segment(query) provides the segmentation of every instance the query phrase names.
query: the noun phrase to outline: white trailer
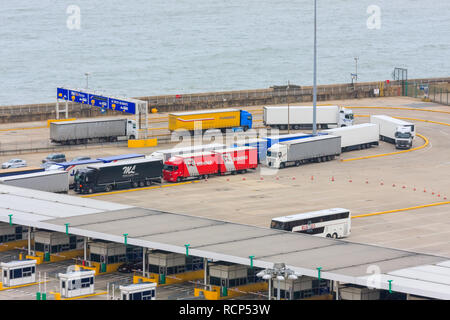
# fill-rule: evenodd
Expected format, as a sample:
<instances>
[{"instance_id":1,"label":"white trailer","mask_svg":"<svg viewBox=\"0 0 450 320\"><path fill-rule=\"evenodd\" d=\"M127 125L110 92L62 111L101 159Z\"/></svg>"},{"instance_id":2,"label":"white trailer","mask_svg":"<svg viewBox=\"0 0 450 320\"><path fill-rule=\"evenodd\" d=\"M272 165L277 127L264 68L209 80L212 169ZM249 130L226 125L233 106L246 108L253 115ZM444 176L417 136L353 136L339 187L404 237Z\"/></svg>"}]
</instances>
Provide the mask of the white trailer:
<instances>
[{"instance_id":1,"label":"white trailer","mask_svg":"<svg viewBox=\"0 0 450 320\"><path fill-rule=\"evenodd\" d=\"M269 148L267 152L266 163L268 167L279 168L281 169L287 166L293 165L298 166L304 163L311 162L320 162L332 160L341 153L341 139L339 136L327 135L320 135L307 138L281 142Z\"/></svg>"},{"instance_id":2,"label":"white trailer","mask_svg":"<svg viewBox=\"0 0 450 320\"><path fill-rule=\"evenodd\" d=\"M384 115L370 115L370 122L379 125L380 140L395 144L397 149L408 149L412 147L413 138L415 137L415 124L398 119L397 119Z\"/></svg>"},{"instance_id":3,"label":"white trailer","mask_svg":"<svg viewBox=\"0 0 450 320\"><path fill-rule=\"evenodd\" d=\"M324 130L321 132L341 137L341 148L342 152L347 151L358 149L357 150L368 148L374 145L379 146L379 126L375 124L371 123L364 123L347 127L336 128Z\"/></svg>"},{"instance_id":4,"label":"white trailer","mask_svg":"<svg viewBox=\"0 0 450 320\"><path fill-rule=\"evenodd\" d=\"M264 125L284 130L288 128L288 123L291 129L297 130L303 128L311 128L313 121L313 106L302 106L294 105L292 106L265 106L263 109L263 121ZM338 106L318 106L316 110L316 122L318 128L327 128L330 126L335 126L340 127L353 125L353 113L351 109L341 108Z\"/></svg>"},{"instance_id":5,"label":"white trailer","mask_svg":"<svg viewBox=\"0 0 450 320\"><path fill-rule=\"evenodd\" d=\"M128 139L134 139L138 138L138 132L136 128L136 121L126 119L95 119L55 122L50 123L50 138L51 142L65 144L77 144L86 143L93 140L106 141L117 141L119 137L125 137Z\"/></svg>"},{"instance_id":6,"label":"white trailer","mask_svg":"<svg viewBox=\"0 0 450 320\"><path fill-rule=\"evenodd\" d=\"M174 148L154 151L151 155L145 158L153 158L162 159L164 163L173 156L178 155L195 153L199 152L203 152L217 150L226 148L226 145L222 144L208 144L204 145L194 145L183 147Z\"/></svg>"},{"instance_id":7,"label":"white trailer","mask_svg":"<svg viewBox=\"0 0 450 320\"><path fill-rule=\"evenodd\" d=\"M46 171L34 173L13 176L0 178L0 184L2 184L31 189L50 192L61 193L67 193L69 190L69 179L67 171L54 170L50 171Z\"/></svg>"}]
</instances>

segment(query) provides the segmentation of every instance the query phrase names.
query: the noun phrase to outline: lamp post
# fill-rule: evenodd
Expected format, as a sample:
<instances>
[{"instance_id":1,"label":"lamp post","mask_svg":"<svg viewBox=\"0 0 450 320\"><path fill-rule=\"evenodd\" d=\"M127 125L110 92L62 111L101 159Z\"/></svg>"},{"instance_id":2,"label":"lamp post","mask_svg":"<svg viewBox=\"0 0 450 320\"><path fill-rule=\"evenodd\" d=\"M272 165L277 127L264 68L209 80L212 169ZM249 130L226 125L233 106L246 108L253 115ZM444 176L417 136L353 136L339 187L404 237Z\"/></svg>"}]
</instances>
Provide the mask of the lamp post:
<instances>
[{"instance_id":1,"label":"lamp post","mask_svg":"<svg viewBox=\"0 0 450 320\"><path fill-rule=\"evenodd\" d=\"M264 279L269 281L269 300L271 300L271 283L273 279L277 279L277 288L278 286L277 295L277 300L280 300L280 281L283 281L287 279L294 280L298 279L298 275L291 269L287 269L284 263L275 263L272 269L266 269L258 273L256 276Z\"/></svg>"},{"instance_id":2,"label":"lamp post","mask_svg":"<svg viewBox=\"0 0 450 320\"><path fill-rule=\"evenodd\" d=\"M88 89L88 80L90 74L91 76L91 73L90 72L86 72L85 74L86 78L86 89Z\"/></svg>"},{"instance_id":3,"label":"lamp post","mask_svg":"<svg viewBox=\"0 0 450 320\"><path fill-rule=\"evenodd\" d=\"M312 134L315 136L317 133L316 115L317 109L317 68L316 64L317 58L317 53L316 32L316 18L317 4L317 0L314 0L314 66L313 75L314 73L313 80L313 130Z\"/></svg>"}]
</instances>

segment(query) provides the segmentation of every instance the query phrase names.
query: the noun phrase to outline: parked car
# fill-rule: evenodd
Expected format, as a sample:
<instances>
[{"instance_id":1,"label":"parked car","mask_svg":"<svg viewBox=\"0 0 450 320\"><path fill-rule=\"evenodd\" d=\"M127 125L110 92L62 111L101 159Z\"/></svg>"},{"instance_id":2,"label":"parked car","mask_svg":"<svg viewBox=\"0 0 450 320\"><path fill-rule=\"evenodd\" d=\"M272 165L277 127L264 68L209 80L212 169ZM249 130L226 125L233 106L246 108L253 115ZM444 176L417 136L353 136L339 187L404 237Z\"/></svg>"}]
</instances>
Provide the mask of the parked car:
<instances>
[{"instance_id":1,"label":"parked car","mask_svg":"<svg viewBox=\"0 0 450 320\"><path fill-rule=\"evenodd\" d=\"M26 167L27 165L26 161L21 159L12 159L2 164L2 169L15 168Z\"/></svg>"},{"instance_id":2,"label":"parked car","mask_svg":"<svg viewBox=\"0 0 450 320\"><path fill-rule=\"evenodd\" d=\"M87 160L91 160L91 158L87 156L79 156L74 158L70 161L73 162Z\"/></svg>"},{"instance_id":3,"label":"parked car","mask_svg":"<svg viewBox=\"0 0 450 320\"><path fill-rule=\"evenodd\" d=\"M57 153L55 154L49 154L46 158L42 160L42 164L43 162L44 164L49 162L56 163L66 162L66 158L64 154Z\"/></svg>"},{"instance_id":4,"label":"parked car","mask_svg":"<svg viewBox=\"0 0 450 320\"><path fill-rule=\"evenodd\" d=\"M118 272L123 273L129 273L138 272L142 272L142 261L138 262L131 262L125 263L119 266L117 270Z\"/></svg>"}]
</instances>

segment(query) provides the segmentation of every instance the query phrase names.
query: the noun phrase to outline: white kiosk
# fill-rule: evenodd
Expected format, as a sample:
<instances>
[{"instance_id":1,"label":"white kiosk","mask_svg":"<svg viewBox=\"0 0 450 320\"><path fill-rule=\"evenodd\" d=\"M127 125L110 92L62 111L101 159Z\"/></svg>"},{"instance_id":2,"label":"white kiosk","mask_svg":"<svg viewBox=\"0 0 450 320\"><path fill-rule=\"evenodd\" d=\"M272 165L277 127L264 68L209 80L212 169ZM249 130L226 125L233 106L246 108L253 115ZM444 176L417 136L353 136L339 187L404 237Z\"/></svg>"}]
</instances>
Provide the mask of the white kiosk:
<instances>
[{"instance_id":1,"label":"white kiosk","mask_svg":"<svg viewBox=\"0 0 450 320\"><path fill-rule=\"evenodd\" d=\"M17 261L5 262L0 263L1 268L3 277L2 282L3 286L8 287L27 284L35 282L36 266L36 260L21 260Z\"/></svg>"},{"instance_id":2,"label":"white kiosk","mask_svg":"<svg viewBox=\"0 0 450 320\"><path fill-rule=\"evenodd\" d=\"M95 271L91 270L80 270L76 271L67 273L59 273L58 276L60 280L60 289L61 297L69 298L74 297L91 294L95 293L94 292L94 277Z\"/></svg>"},{"instance_id":3,"label":"white kiosk","mask_svg":"<svg viewBox=\"0 0 450 320\"><path fill-rule=\"evenodd\" d=\"M125 286L121 286L119 287L121 295L121 300L156 300L156 290L157 284L155 283L145 282L147 283L141 283L133 284Z\"/></svg>"}]
</instances>

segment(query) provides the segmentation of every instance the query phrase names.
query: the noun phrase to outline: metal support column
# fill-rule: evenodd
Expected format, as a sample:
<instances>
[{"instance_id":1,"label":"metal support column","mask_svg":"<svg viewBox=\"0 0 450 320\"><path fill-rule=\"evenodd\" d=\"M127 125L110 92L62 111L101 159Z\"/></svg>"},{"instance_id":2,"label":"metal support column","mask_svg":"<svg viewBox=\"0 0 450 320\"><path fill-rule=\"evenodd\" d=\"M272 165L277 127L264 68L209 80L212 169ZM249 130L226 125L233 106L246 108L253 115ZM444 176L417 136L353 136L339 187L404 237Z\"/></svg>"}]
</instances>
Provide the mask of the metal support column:
<instances>
[{"instance_id":1,"label":"metal support column","mask_svg":"<svg viewBox=\"0 0 450 320\"><path fill-rule=\"evenodd\" d=\"M31 227L29 227L28 230L28 255L31 255Z\"/></svg>"},{"instance_id":2,"label":"metal support column","mask_svg":"<svg viewBox=\"0 0 450 320\"><path fill-rule=\"evenodd\" d=\"M143 263L142 270L142 276L145 277L146 269L146 258L147 248L143 248L143 255L142 259Z\"/></svg>"},{"instance_id":3,"label":"metal support column","mask_svg":"<svg viewBox=\"0 0 450 320\"><path fill-rule=\"evenodd\" d=\"M84 240L83 246L84 244L83 250L84 248L84 261L87 261L87 237L84 237L83 241Z\"/></svg>"},{"instance_id":4,"label":"metal support column","mask_svg":"<svg viewBox=\"0 0 450 320\"><path fill-rule=\"evenodd\" d=\"M204 258L204 285L206 286L208 285L207 281L208 265L208 259L206 258Z\"/></svg>"},{"instance_id":5,"label":"metal support column","mask_svg":"<svg viewBox=\"0 0 450 320\"><path fill-rule=\"evenodd\" d=\"M339 300L339 281L336 281L335 284L336 300Z\"/></svg>"},{"instance_id":6,"label":"metal support column","mask_svg":"<svg viewBox=\"0 0 450 320\"><path fill-rule=\"evenodd\" d=\"M56 102L56 118L58 121L59 117L59 100L57 97Z\"/></svg>"},{"instance_id":7,"label":"metal support column","mask_svg":"<svg viewBox=\"0 0 450 320\"><path fill-rule=\"evenodd\" d=\"M268 291L268 296L269 294L268 300L271 300L271 289L272 291L271 286L272 279L269 279L268 282L269 282Z\"/></svg>"}]
</instances>

